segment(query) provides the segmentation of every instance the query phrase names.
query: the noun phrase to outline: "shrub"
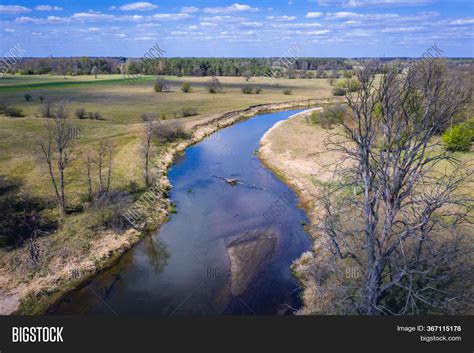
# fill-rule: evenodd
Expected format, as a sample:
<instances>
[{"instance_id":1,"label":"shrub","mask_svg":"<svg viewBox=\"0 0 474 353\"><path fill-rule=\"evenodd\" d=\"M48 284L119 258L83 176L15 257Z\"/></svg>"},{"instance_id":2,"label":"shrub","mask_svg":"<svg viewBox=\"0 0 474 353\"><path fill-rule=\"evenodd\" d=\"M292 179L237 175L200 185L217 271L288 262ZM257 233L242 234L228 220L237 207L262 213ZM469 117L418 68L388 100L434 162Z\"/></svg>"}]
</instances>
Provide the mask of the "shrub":
<instances>
[{"instance_id":1,"label":"shrub","mask_svg":"<svg viewBox=\"0 0 474 353\"><path fill-rule=\"evenodd\" d=\"M192 107L185 107L182 109L182 113L183 117L186 117L198 115L197 109Z\"/></svg>"},{"instance_id":2,"label":"shrub","mask_svg":"<svg viewBox=\"0 0 474 353\"><path fill-rule=\"evenodd\" d=\"M346 109L342 105L339 104L332 106L323 111L313 111L310 116L305 119L311 124L318 124L325 129L331 129L333 124L338 124L343 122L344 116Z\"/></svg>"},{"instance_id":3,"label":"shrub","mask_svg":"<svg viewBox=\"0 0 474 353\"><path fill-rule=\"evenodd\" d=\"M248 85L247 85L243 87L242 88L241 90L243 94L252 94L254 91L252 87Z\"/></svg>"},{"instance_id":4,"label":"shrub","mask_svg":"<svg viewBox=\"0 0 474 353\"><path fill-rule=\"evenodd\" d=\"M333 87L332 92L333 95L336 96L343 96L347 93L346 89L343 84L338 84L337 86Z\"/></svg>"},{"instance_id":5,"label":"shrub","mask_svg":"<svg viewBox=\"0 0 474 353\"><path fill-rule=\"evenodd\" d=\"M83 108L80 108L76 109L75 113L74 113L76 117L76 118L81 119L86 119L87 117L87 113L85 109Z\"/></svg>"},{"instance_id":6,"label":"shrub","mask_svg":"<svg viewBox=\"0 0 474 353\"><path fill-rule=\"evenodd\" d=\"M34 74L34 70L31 68L25 68L27 69L23 69L19 70L19 74L22 75L32 75Z\"/></svg>"},{"instance_id":7,"label":"shrub","mask_svg":"<svg viewBox=\"0 0 474 353\"><path fill-rule=\"evenodd\" d=\"M285 89L284 91L283 89L283 94L286 95L291 95L292 94L292 90L290 89Z\"/></svg>"},{"instance_id":8,"label":"shrub","mask_svg":"<svg viewBox=\"0 0 474 353\"><path fill-rule=\"evenodd\" d=\"M96 120L105 120L102 116L100 112L96 111L91 111L87 113L89 114L88 115L89 119Z\"/></svg>"},{"instance_id":9,"label":"shrub","mask_svg":"<svg viewBox=\"0 0 474 353\"><path fill-rule=\"evenodd\" d=\"M471 147L472 141L474 137L474 130L466 123L460 123L448 129L444 132L442 136L442 140L446 145L446 149L450 151L469 151Z\"/></svg>"},{"instance_id":10,"label":"shrub","mask_svg":"<svg viewBox=\"0 0 474 353\"><path fill-rule=\"evenodd\" d=\"M354 76L353 75L352 71L349 70L345 70L343 73L343 77L349 79L350 79Z\"/></svg>"},{"instance_id":11,"label":"shrub","mask_svg":"<svg viewBox=\"0 0 474 353\"><path fill-rule=\"evenodd\" d=\"M24 97L26 101L31 101L33 97L31 97L33 96L29 94L25 94Z\"/></svg>"},{"instance_id":12,"label":"shrub","mask_svg":"<svg viewBox=\"0 0 474 353\"><path fill-rule=\"evenodd\" d=\"M345 86L347 87L348 92L356 92L360 90L361 89L361 85L359 81L357 79L353 78L348 80Z\"/></svg>"},{"instance_id":13,"label":"shrub","mask_svg":"<svg viewBox=\"0 0 474 353\"><path fill-rule=\"evenodd\" d=\"M170 142L174 141L178 139L188 139L192 137L192 134L187 132L184 127L180 122L175 122L161 123L161 121L155 130L154 128L154 137L160 141Z\"/></svg>"},{"instance_id":14,"label":"shrub","mask_svg":"<svg viewBox=\"0 0 474 353\"><path fill-rule=\"evenodd\" d=\"M45 96L40 96L37 98L39 98L41 105L43 103L45 98L43 97Z\"/></svg>"},{"instance_id":15,"label":"shrub","mask_svg":"<svg viewBox=\"0 0 474 353\"><path fill-rule=\"evenodd\" d=\"M146 112L148 113L143 113L141 116L142 120L146 122L148 121L152 121L156 120L156 114L151 112Z\"/></svg>"},{"instance_id":16,"label":"shrub","mask_svg":"<svg viewBox=\"0 0 474 353\"><path fill-rule=\"evenodd\" d=\"M256 94L261 94L262 93L262 89L260 88L256 88L255 91Z\"/></svg>"},{"instance_id":17,"label":"shrub","mask_svg":"<svg viewBox=\"0 0 474 353\"><path fill-rule=\"evenodd\" d=\"M191 86L189 82L184 82L181 87L181 91L184 93L190 93L192 90Z\"/></svg>"},{"instance_id":18,"label":"shrub","mask_svg":"<svg viewBox=\"0 0 474 353\"><path fill-rule=\"evenodd\" d=\"M4 112L6 116L11 117L22 117L24 116L22 110L18 108L14 107L6 107L5 112Z\"/></svg>"},{"instance_id":19,"label":"shrub","mask_svg":"<svg viewBox=\"0 0 474 353\"><path fill-rule=\"evenodd\" d=\"M165 79L158 77L154 85L154 91L157 92L161 92L165 91L169 89L169 86Z\"/></svg>"},{"instance_id":20,"label":"shrub","mask_svg":"<svg viewBox=\"0 0 474 353\"><path fill-rule=\"evenodd\" d=\"M50 118L67 118L68 114L68 113L63 103L59 102L55 102L48 100L47 100L42 104L40 105L39 109L39 113L41 117Z\"/></svg>"},{"instance_id":21,"label":"shrub","mask_svg":"<svg viewBox=\"0 0 474 353\"><path fill-rule=\"evenodd\" d=\"M319 111L312 111L310 115L306 117L306 121L311 124L319 124L320 120L320 116L321 112Z\"/></svg>"},{"instance_id":22,"label":"shrub","mask_svg":"<svg viewBox=\"0 0 474 353\"><path fill-rule=\"evenodd\" d=\"M208 92L212 94L217 93L222 91L222 89L223 89L221 84L217 77L213 76L207 83L208 88Z\"/></svg>"}]
</instances>

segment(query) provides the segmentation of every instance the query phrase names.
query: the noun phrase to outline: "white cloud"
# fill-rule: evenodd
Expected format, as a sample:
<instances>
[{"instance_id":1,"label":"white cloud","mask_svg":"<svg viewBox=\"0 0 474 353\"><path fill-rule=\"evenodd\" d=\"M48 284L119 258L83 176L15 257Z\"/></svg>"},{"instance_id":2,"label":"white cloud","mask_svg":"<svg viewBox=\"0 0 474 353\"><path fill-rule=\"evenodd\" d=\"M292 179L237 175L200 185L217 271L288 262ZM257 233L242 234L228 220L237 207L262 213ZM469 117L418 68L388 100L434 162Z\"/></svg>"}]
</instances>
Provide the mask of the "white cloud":
<instances>
[{"instance_id":1,"label":"white cloud","mask_svg":"<svg viewBox=\"0 0 474 353\"><path fill-rule=\"evenodd\" d=\"M91 12L83 12L79 13L74 13L70 18L74 20L83 21L97 21L108 20L112 20L116 18L116 16L107 14Z\"/></svg>"},{"instance_id":2,"label":"white cloud","mask_svg":"<svg viewBox=\"0 0 474 353\"><path fill-rule=\"evenodd\" d=\"M15 14L26 13L31 12L31 9L22 6L12 5L0 5L0 13L3 14Z\"/></svg>"},{"instance_id":3,"label":"white cloud","mask_svg":"<svg viewBox=\"0 0 474 353\"><path fill-rule=\"evenodd\" d=\"M71 22L69 18L53 16L49 16L46 18L42 18L22 17L16 18L14 22L19 23L25 24L23 23L44 24L59 24Z\"/></svg>"},{"instance_id":4,"label":"white cloud","mask_svg":"<svg viewBox=\"0 0 474 353\"><path fill-rule=\"evenodd\" d=\"M158 23L145 23L143 24L138 24L137 27L140 28L150 28L159 27L162 25Z\"/></svg>"},{"instance_id":5,"label":"white cloud","mask_svg":"<svg viewBox=\"0 0 474 353\"><path fill-rule=\"evenodd\" d=\"M144 36L142 37L135 37L134 40L146 40L146 41L150 40L154 40L156 38L148 36Z\"/></svg>"},{"instance_id":6,"label":"white cloud","mask_svg":"<svg viewBox=\"0 0 474 353\"><path fill-rule=\"evenodd\" d=\"M292 21L296 20L297 17L293 16L288 16L284 15L286 16L270 16L266 17L267 20L278 21Z\"/></svg>"},{"instance_id":7,"label":"white cloud","mask_svg":"<svg viewBox=\"0 0 474 353\"><path fill-rule=\"evenodd\" d=\"M319 30L317 31L310 31L304 32L304 34L309 35L320 35L325 34L330 32L330 30Z\"/></svg>"},{"instance_id":8,"label":"white cloud","mask_svg":"<svg viewBox=\"0 0 474 353\"><path fill-rule=\"evenodd\" d=\"M195 13L199 11L199 8L195 7L191 7L193 6L189 7L183 7L181 10L182 13L186 13L190 14L191 13Z\"/></svg>"},{"instance_id":9,"label":"white cloud","mask_svg":"<svg viewBox=\"0 0 474 353\"><path fill-rule=\"evenodd\" d=\"M86 12L75 13L69 17L63 17L49 16L45 18L20 17L15 19L15 22L20 23L49 24L53 24L73 22L99 22L106 21L113 22L111 21L132 22L142 22L165 21L169 20L169 21L185 19L190 17L190 15L181 13L177 14L169 13L162 13L149 16L134 15L128 16L119 16L90 11Z\"/></svg>"},{"instance_id":10,"label":"white cloud","mask_svg":"<svg viewBox=\"0 0 474 353\"><path fill-rule=\"evenodd\" d=\"M54 24L65 23L69 22L69 19L62 17L52 16L48 16L46 19L47 23Z\"/></svg>"},{"instance_id":11,"label":"white cloud","mask_svg":"<svg viewBox=\"0 0 474 353\"><path fill-rule=\"evenodd\" d=\"M384 7L407 6L420 6L430 4L435 0L320 0L317 1L318 5L323 6L336 6L348 8L353 8L376 7Z\"/></svg>"},{"instance_id":12,"label":"white cloud","mask_svg":"<svg viewBox=\"0 0 474 353\"><path fill-rule=\"evenodd\" d=\"M188 14L184 14L180 13L179 14L169 13L159 13L161 14L156 14L149 17L155 20L175 20L186 19L192 17Z\"/></svg>"},{"instance_id":13,"label":"white cloud","mask_svg":"<svg viewBox=\"0 0 474 353\"><path fill-rule=\"evenodd\" d=\"M345 7L350 7L354 8L361 7L375 7L396 6L416 6L425 5L429 4L433 2L433 0L350 0L346 2Z\"/></svg>"},{"instance_id":14,"label":"white cloud","mask_svg":"<svg viewBox=\"0 0 474 353\"><path fill-rule=\"evenodd\" d=\"M460 19L449 22L450 25L461 25L474 24L474 18L463 18L465 19Z\"/></svg>"},{"instance_id":15,"label":"white cloud","mask_svg":"<svg viewBox=\"0 0 474 353\"><path fill-rule=\"evenodd\" d=\"M235 3L235 4L225 7L207 7L202 9L203 13L215 14L226 14L242 12L255 12L260 10L258 9L245 4L241 4Z\"/></svg>"},{"instance_id":16,"label":"white cloud","mask_svg":"<svg viewBox=\"0 0 474 353\"><path fill-rule=\"evenodd\" d=\"M232 23L245 21L245 19L241 17L227 16L214 16L212 17L206 17L202 19L205 22L213 22L211 23L218 22L223 22Z\"/></svg>"},{"instance_id":17,"label":"white cloud","mask_svg":"<svg viewBox=\"0 0 474 353\"><path fill-rule=\"evenodd\" d=\"M200 25L204 27L213 27L217 26L217 24L210 22L201 22Z\"/></svg>"},{"instance_id":18,"label":"white cloud","mask_svg":"<svg viewBox=\"0 0 474 353\"><path fill-rule=\"evenodd\" d=\"M37 11L62 11L63 9L62 7L58 6L42 5L39 5L34 7L34 9Z\"/></svg>"},{"instance_id":19,"label":"white cloud","mask_svg":"<svg viewBox=\"0 0 474 353\"><path fill-rule=\"evenodd\" d=\"M322 16L324 14L320 12L308 12L305 17L308 18L318 18Z\"/></svg>"},{"instance_id":20,"label":"white cloud","mask_svg":"<svg viewBox=\"0 0 474 353\"><path fill-rule=\"evenodd\" d=\"M275 28L289 29L298 28L308 28L321 27L321 24L317 23L289 23L285 24L273 24L272 27Z\"/></svg>"},{"instance_id":21,"label":"white cloud","mask_svg":"<svg viewBox=\"0 0 474 353\"><path fill-rule=\"evenodd\" d=\"M419 27L407 27L391 28L387 28L382 30L381 32L384 33L404 33L415 32L423 29L423 27Z\"/></svg>"},{"instance_id":22,"label":"white cloud","mask_svg":"<svg viewBox=\"0 0 474 353\"><path fill-rule=\"evenodd\" d=\"M241 22L242 27L243 26L250 27L262 27L263 25L262 23L253 21L243 21L245 22Z\"/></svg>"},{"instance_id":23,"label":"white cloud","mask_svg":"<svg viewBox=\"0 0 474 353\"><path fill-rule=\"evenodd\" d=\"M119 10L124 11L149 11L158 8L158 6L153 4L149 2L133 2L135 3L131 3L123 5L118 7Z\"/></svg>"},{"instance_id":24,"label":"white cloud","mask_svg":"<svg viewBox=\"0 0 474 353\"><path fill-rule=\"evenodd\" d=\"M186 36L190 33L183 31L173 31L169 34L172 36Z\"/></svg>"},{"instance_id":25,"label":"white cloud","mask_svg":"<svg viewBox=\"0 0 474 353\"><path fill-rule=\"evenodd\" d=\"M5 32L11 33L14 33L16 31L14 29L7 28L6 27Z\"/></svg>"},{"instance_id":26,"label":"white cloud","mask_svg":"<svg viewBox=\"0 0 474 353\"><path fill-rule=\"evenodd\" d=\"M400 18L401 17L397 14L389 14L391 13L383 14L363 14L352 12L339 12L335 13L326 13L326 17L325 17L327 20L352 19L378 20L383 20Z\"/></svg>"}]
</instances>

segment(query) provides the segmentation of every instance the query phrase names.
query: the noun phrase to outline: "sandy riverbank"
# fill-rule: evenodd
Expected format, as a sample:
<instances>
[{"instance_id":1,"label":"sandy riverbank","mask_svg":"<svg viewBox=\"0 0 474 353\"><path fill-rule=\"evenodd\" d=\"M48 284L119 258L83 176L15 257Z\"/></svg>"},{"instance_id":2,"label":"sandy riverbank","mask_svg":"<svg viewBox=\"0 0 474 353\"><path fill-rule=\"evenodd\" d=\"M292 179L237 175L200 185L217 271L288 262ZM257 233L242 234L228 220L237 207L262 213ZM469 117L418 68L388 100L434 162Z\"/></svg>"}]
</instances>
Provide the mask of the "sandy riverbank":
<instances>
[{"instance_id":1,"label":"sandy riverbank","mask_svg":"<svg viewBox=\"0 0 474 353\"><path fill-rule=\"evenodd\" d=\"M314 303L319 301L314 299L319 296L318 290L311 281L306 281L305 270L308 264L316 260L314 254L320 254L322 249L318 235L314 228L318 221L318 211L317 200L321 193L320 185L333 181L335 164L341 159L341 155L328 149L328 138L337 131L323 129L320 125L310 124L306 118L315 110L324 109L320 107L304 111L276 124L264 134L260 142L259 156L263 163L293 189L299 196L302 206L307 213L311 224L306 227L313 239L313 251L304 253L294 264L292 268L303 287L303 307L299 310L298 314L308 314L315 311Z\"/></svg>"}]
</instances>

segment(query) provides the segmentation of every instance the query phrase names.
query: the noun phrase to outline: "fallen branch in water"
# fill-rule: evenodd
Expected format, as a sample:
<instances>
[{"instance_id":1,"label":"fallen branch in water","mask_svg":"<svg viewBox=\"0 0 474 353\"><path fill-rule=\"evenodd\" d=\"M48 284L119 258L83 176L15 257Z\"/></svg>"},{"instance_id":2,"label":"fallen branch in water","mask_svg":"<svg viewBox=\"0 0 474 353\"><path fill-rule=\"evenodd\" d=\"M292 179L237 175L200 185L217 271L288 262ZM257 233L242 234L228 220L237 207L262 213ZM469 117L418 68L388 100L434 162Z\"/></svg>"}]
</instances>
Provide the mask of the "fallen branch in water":
<instances>
[{"instance_id":1,"label":"fallen branch in water","mask_svg":"<svg viewBox=\"0 0 474 353\"><path fill-rule=\"evenodd\" d=\"M264 190L266 189L261 187L254 185L256 184L248 184L243 182L236 178L227 178L219 176L213 175L213 177L218 178L223 180L227 183L232 186L236 186L237 184L245 186L252 188L261 189L259 190Z\"/></svg>"}]
</instances>

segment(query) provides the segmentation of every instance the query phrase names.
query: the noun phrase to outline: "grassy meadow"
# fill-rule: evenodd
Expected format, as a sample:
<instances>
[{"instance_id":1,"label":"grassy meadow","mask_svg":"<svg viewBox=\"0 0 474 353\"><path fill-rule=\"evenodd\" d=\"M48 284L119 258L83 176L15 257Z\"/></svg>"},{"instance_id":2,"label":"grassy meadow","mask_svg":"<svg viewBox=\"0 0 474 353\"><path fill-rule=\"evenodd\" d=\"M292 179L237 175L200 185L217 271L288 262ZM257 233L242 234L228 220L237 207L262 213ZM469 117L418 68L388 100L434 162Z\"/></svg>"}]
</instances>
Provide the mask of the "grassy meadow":
<instances>
[{"instance_id":1,"label":"grassy meadow","mask_svg":"<svg viewBox=\"0 0 474 353\"><path fill-rule=\"evenodd\" d=\"M165 77L170 86L170 91L156 93L153 89L155 76L143 76L132 85L120 75L98 75L97 80L92 76L27 75L8 75L0 80L0 102L21 109L26 117L18 118L0 116L2 127L0 131L0 143L2 174L8 177L21 180L32 193L39 196L53 196L48 174L39 159L38 141L41 137L47 119L39 117L40 97L63 102L68 110L70 122L81 131L81 137L75 141L75 158L80 160L84 150L95 145L104 138L113 142L115 147L113 187L124 187L131 181L142 183L140 162L138 155L143 127L142 114L152 112L162 119L168 120L177 118L183 121L198 121L212 114L241 109L256 104L331 97L331 87L326 79L280 79L277 86L270 86L264 78L251 78L248 82L242 77L219 77L220 82L223 86L223 93L209 94L206 85L210 77ZM85 189L80 163L74 163L68 171L68 183L66 187L72 202L80 196L77 192ZM100 112L105 120L76 119L73 112L79 108ZM242 94L241 89L246 85L263 89L261 94ZM188 106L197 110L198 115L186 118L182 117L182 110ZM180 88L184 81L191 83L192 93L183 93ZM33 97L31 101L26 101L24 94L29 94ZM283 94L284 89L290 89L292 94L288 95Z\"/></svg>"}]
</instances>

